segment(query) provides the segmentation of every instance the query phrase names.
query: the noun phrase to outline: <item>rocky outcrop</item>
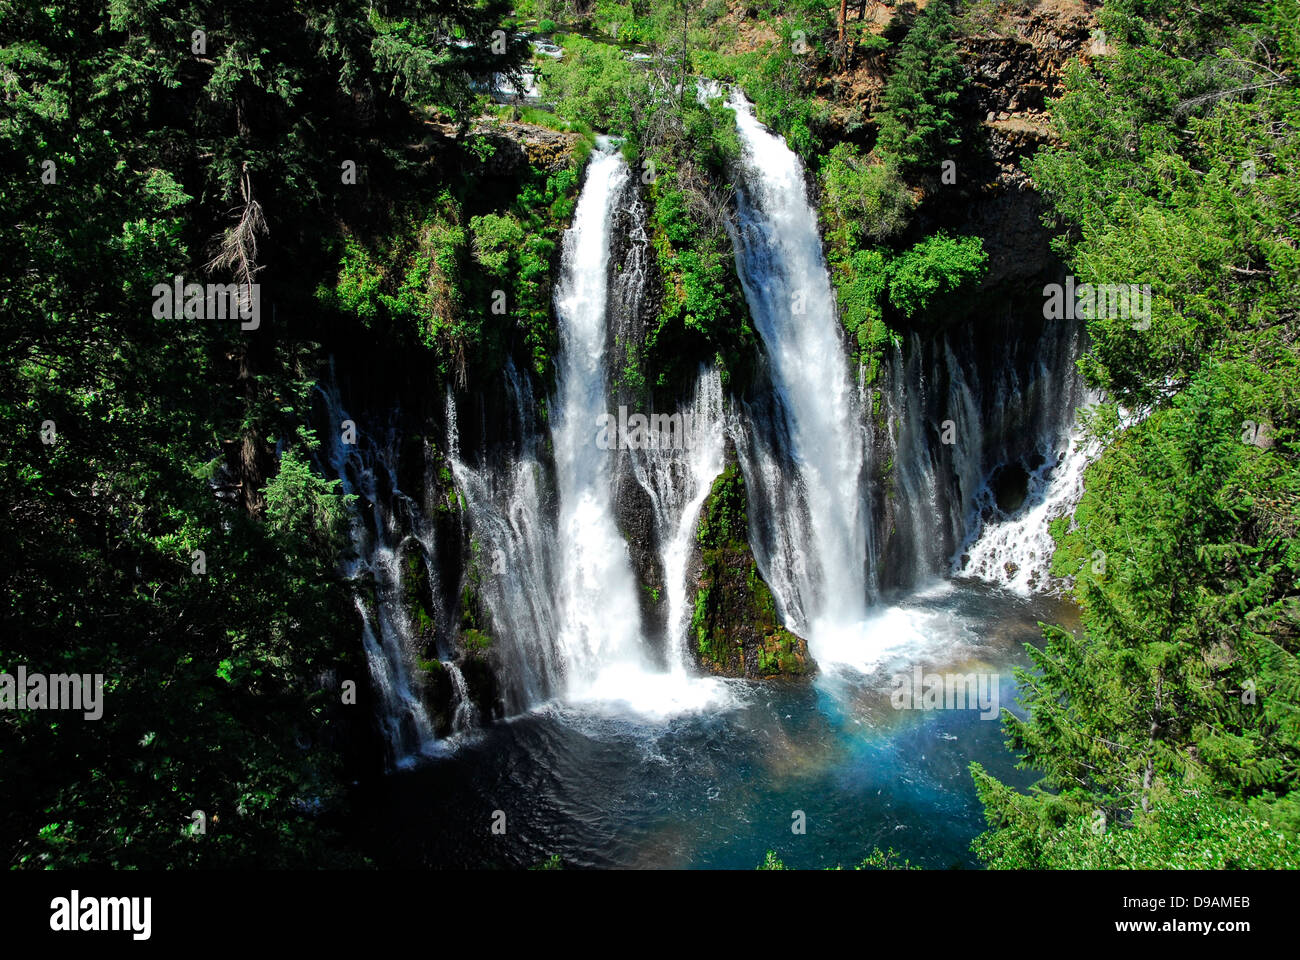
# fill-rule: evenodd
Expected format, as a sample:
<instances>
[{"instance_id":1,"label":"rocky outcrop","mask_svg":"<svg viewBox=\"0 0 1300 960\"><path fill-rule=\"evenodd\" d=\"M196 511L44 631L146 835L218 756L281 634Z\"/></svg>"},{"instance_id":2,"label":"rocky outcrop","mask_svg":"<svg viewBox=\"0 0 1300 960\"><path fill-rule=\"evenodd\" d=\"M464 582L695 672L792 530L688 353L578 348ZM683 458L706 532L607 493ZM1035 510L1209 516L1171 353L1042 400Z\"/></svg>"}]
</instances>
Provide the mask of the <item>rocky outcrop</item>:
<instances>
[{"instance_id":1,"label":"rocky outcrop","mask_svg":"<svg viewBox=\"0 0 1300 960\"><path fill-rule=\"evenodd\" d=\"M728 449L727 467L716 480L702 509L697 535L699 559L693 615L688 634L689 647L702 670L720 675L755 679L804 676L815 669L805 641L780 625L771 590L761 577L746 538L748 526L745 482L732 450Z\"/></svg>"},{"instance_id":2,"label":"rocky outcrop","mask_svg":"<svg viewBox=\"0 0 1300 960\"><path fill-rule=\"evenodd\" d=\"M483 171L492 176L513 176L530 165L551 174L571 166L575 149L581 138L578 134L559 131L534 124L494 119L478 121L469 128L468 135L481 138L490 148L481 161ZM459 132L455 124L429 121L428 125L447 138L456 139Z\"/></svg>"},{"instance_id":3,"label":"rocky outcrop","mask_svg":"<svg viewBox=\"0 0 1300 960\"><path fill-rule=\"evenodd\" d=\"M480 594L485 561L475 541L471 539L471 544L464 574L460 604L460 622L456 640L457 662L464 677L468 693L483 721L499 719L506 713L500 678L502 666L490 629L491 619Z\"/></svg>"},{"instance_id":4,"label":"rocky outcrop","mask_svg":"<svg viewBox=\"0 0 1300 960\"><path fill-rule=\"evenodd\" d=\"M970 298L971 305L988 298L998 300L1040 282L1058 267L1049 247L1051 231L1042 221L1043 204L1023 166L1026 159L1054 140L1048 106L1062 91L1067 62L1099 53L1096 16L1100 3L1089 0L1043 0L1030 4L988 1L965 8L955 41L968 79L958 105L962 130L951 180L941 179L937 172L914 185L920 202L908 231L897 239L903 247L940 231L982 237L988 260L979 298ZM829 108L830 139L856 142L864 151L874 146L876 114L880 109L895 47L878 51L871 45L880 35L896 46L918 9L909 3L851 6L850 24L861 17L866 32L841 62L827 55L820 63L822 78L811 85ZM949 318L954 323L970 322L962 310L951 310Z\"/></svg>"},{"instance_id":5,"label":"rocky outcrop","mask_svg":"<svg viewBox=\"0 0 1300 960\"><path fill-rule=\"evenodd\" d=\"M620 459L615 481L614 506L616 521L627 544L629 557L639 587L638 596L642 625L651 644L658 650L665 644L667 606L665 602L666 587L658 537L654 521L654 509L649 495L634 474L628 456L625 452Z\"/></svg>"},{"instance_id":6,"label":"rocky outcrop","mask_svg":"<svg viewBox=\"0 0 1300 960\"><path fill-rule=\"evenodd\" d=\"M1021 166L1022 160L1053 139L1047 110L1051 101L1061 95L1066 62L1088 51L1095 26L1096 5L1080 0L1055 0L1039 5L1026 14L1006 16L983 33L965 36L959 42L969 79L965 108L983 128L989 155L997 170L997 181L1003 188L1022 189L1029 181Z\"/></svg>"}]
</instances>

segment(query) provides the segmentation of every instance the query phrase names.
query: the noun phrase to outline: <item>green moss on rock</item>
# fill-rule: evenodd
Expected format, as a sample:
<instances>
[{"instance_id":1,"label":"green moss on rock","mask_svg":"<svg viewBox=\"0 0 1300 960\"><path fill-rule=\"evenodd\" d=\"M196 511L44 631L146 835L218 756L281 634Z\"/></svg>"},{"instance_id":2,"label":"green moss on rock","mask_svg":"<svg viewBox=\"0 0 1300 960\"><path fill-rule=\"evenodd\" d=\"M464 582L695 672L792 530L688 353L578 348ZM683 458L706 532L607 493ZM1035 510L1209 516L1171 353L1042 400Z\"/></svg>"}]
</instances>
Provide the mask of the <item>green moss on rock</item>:
<instances>
[{"instance_id":1,"label":"green moss on rock","mask_svg":"<svg viewBox=\"0 0 1300 960\"><path fill-rule=\"evenodd\" d=\"M697 534L702 560L689 635L693 652L701 668L717 674L755 679L800 676L815 670L805 640L785 629L778 620L774 597L759 572L747 540L748 520L744 479L732 456L727 467L715 482L703 508Z\"/></svg>"},{"instance_id":2,"label":"green moss on rock","mask_svg":"<svg viewBox=\"0 0 1300 960\"><path fill-rule=\"evenodd\" d=\"M427 568L423 554L416 541L410 540L403 549L402 560L404 567L402 585L404 602L411 619L412 628L421 644L432 643L436 633L436 623L432 614L433 596Z\"/></svg>"}]
</instances>

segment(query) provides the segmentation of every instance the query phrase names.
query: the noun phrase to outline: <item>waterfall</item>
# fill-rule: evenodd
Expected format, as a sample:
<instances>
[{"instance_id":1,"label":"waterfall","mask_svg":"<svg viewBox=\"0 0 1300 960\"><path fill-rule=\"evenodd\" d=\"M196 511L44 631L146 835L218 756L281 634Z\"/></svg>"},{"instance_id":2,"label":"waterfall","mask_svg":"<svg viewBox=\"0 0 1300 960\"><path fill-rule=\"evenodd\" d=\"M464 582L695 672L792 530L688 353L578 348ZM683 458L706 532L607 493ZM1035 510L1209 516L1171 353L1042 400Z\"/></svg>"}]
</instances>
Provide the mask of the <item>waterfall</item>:
<instances>
[{"instance_id":1,"label":"waterfall","mask_svg":"<svg viewBox=\"0 0 1300 960\"><path fill-rule=\"evenodd\" d=\"M786 625L808 638L814 658L823 663L855 658L858 627L866 614L868 531L863 482L867 445L821 245L816 214L808 200L800 162L782 140L759 124L748 101L737 90L731 96L742 147L737 223L733 235L739 276L770 363L771 392L750 405L747 429L739 431L737 447L758 508L751 510L752 539L760 569L771 586Z\"/></svg>"},{"instance_id":2,"label":"waterfall","mask_svg":"<svg viewBox=\"0 0 1300 960\"><path fill-rule=\"evenodd\" d=\"M878 384L854 380L802 165L782 140L760 125L743 93L731 93L741 145L735 222L730 224L739 278L763 347L754 389L744 400L725 397L719 370L702 366L692 395L669 414L644 410L654 420L677 418L679 443L608 441L608 421L619 417L610 377L644 332L643 305L653 254L636 185L616 145L603 137L592 155L564 245L554 299L559 345L547 426L529 378L506 360L495 397L459 398L447 387L445 453L469 546L467 576L490 623L491 659L508 716L546 705L657 717L734 703L730 686L693 673L687 634L693 606L695 536L700 512L732 442L745 476L753 553L786 627L805 637L818 664L863 669L900 636L917 634L905 612L882 604L890 591L914 591L941 577L978 577L1021 593L1048 588L1049 523L1077 500L1089 452L1073 430L1075 408L1086 399L1075 365L1083 338L1078 327L1006 316L979 329L955 326L889 347ZM403 602L409 551L418 547L432 582L436 549L431 527L396 482L396 431L358 447L338 441L345 414L334 388L323 391L330 417L330 461L346 492L359 494L353 517L355 598L383 726L396 765L428 750L435 733L414 664L421 642ZM438 630L449 701L438 725L463 732L483 722L448 641L457 628L440 608ZM663 584L651 603L637 577L648 570Z\"/></svg>"},{"instance_id":3,"label":"waterfall","mask_svg":"<svg viewBox=\"0 0 1300 960\"><path fill-rule=\"evenodd\" d=\"M395 471L395 432L389 431L384 444L358 433L352 443L345 442L343 424L350 419L341 404L336 384L318 389L328 417L326 455L333 472L340 480L343 494L357 496L350 513L351 552L343 572L354 585L354 602L362 623L362 639L378 703L378 719L387 746L389 767L407 767L435 741L435 731L412 668L417 652L415 634L405 602L403 551L418 548L427 574L436 581L436 571L430 561L437 547L415 504L398 487Z\"/></svg>"},{"instance_id":4,"label":"waterfall","mask_svg":"<svg viewBox=\"0 0 1300 960\"><path fill-rule=\"evenodd\" d=\"M1025 419L1030 443L1018 458L1005 448L997 459L999 466L963 500L965 533L951 561L951 574L981 578L1022 595L1061 588L1049 575L1054 545L1049 526L1053 520L1070 514L1082 493L1084 470L1099 452L1096 444L1086 439L1076 421L1076 411L1103 398L1099 392L1086 389L1075 365L1084 345L1081 329L1049 324L1033 347L1034 360L1023 379L1010 374L992 388L1001 408L1030 412ZM1017 504L1021 490L1017 490L1010 504L998 496L998 471L1023 471L1023 500ZM960 388L974 393L963 380Z\"/></svg>"},{"instance_id":5,"label":"waterfall","mask_svg":"<svg viewBox=\"0 0 1300 960\"><path fill-rule=\"evenodd\" d=\"M571 228L565 235L561 277L554 297L560 336L560 357L556 396L552 411L552 434L558 493L558 645L565 659L570 690L591 687L600 671L614 665L636 669L643 665L642 632L636 582L625 542L614 521L611 468L614 458L597 444L597 425L608 410L606 356L607 269L610 249L609 227L614 207L629 176L627 166L616 150L606 150L593 155Z\"/></svg>"},{"instance_id":6,"label":"waterfall","mask_svg":"<svg viewBox=\"0 0 1300 960\"><path fill-rule=\"evenodd\" d=\"M1085 389L1075 364L1084 343L1080 326L1037 322L1023 316L991 321L979 337L966 328L938 332L925 342L912 333L905 351L893 347L885 365L883 406L892 456L888 511L893 520L894 538L882 560L889 569L891 586L908 589L943 575L981 578L1023 595L1056 587L1048 574L1053 545L1049 530L1050 521L1069 512L1082 492L1082 473L1094 452L1084 443L1075 423L1077 409L1099 398Z\"/></svg>"},{"instance_id":7,"label":"waterfall","mask_svg":"<svg viewBox=\"0 0 1300 960\"><path fill-rule=\"evenodd\" d=\"M714 481L723 471L726 430L721 379L718 369L710 368L701 372L692 402L679 414L688 443L684 450L667 446L634 451L631 464L635 477L648 496L653 510L655 535L665 584L667 660L669 670L681 677L687 670L686 634L692 614L693 598L687 590L690 563L700 511Z\"/></svg>"},{"instance_id":8,"label":"waterfall","mask_svg":"<svg viewBox=\"0 0 1300 960\"><path fill-rule=\"evenodd\" d=\"M632 561L615 516L614 488L622 451L599 441L602 416L610 415L607 356L612 348L608 304L612 224L616 207L630 213L635 228L645 217L630 188L629 169L614 144L603 138L590 163L571 226L564 237L560 275L554 297L559 333L556 394L549 403L552 464L540 455L534 432L533 397L525 379L507 362L505 380L520 438L516 448L496 457L480 450L474 466L463 449L455 397L447 392L448 459L478 550L481 595L490 612L509 714L558 698L568 703L614 704L644 715L661 716L726 700L717 681L686 676L683 646L690 605L686 580L696 518L712 481L722 469L723 413L721 382L716 371L702 371L693 404L673 415L692 425L684 449L654 447L628 450L629 468L650 498L666 589L671 637L667 673L652 668ZM628 269L637 285L644 273L633 256Z\"/></svg>"},{"instance_id":9,"label":"waterfall","mask_svg":"<svg viewBox=\"0 0 1300 960\"><path fill-rule=\"evenodd\" d=\"M456 661L448 660L444 664L451 681L455 705L451 723L452 734L462 734L470 732L479 726L480 720L478 707L472 700L463 674Z\"/></svg>"},{"instance_id":10,"label":"waterfall","mask_svg":"<svg viewBox=\"0 0 1300 960\"><path fill-rule=\"evenodd\" d=\"M1075 366L1084 339L1080 325L1046 322L1026 315L990 319L977 339L967 326L890 347L879 386L853 385L814 210L808 201L801 164L783 141L760 125L743 94L730 94L742 147L734 240L739 276L765 351L769 385L744 406L744 417L731 427L751 494L751 543L787 627L806 636L815 659L824 664L863 664L880 640L883 590L914 590L947 575L980 577L1022 594L1051 587L1048 574L1052 543L1047 524L1077 502L1089 453L1074 428L1076 409L1089 400ZM883 416L863 415L878 404Z\"/></svg>"},{"instance_id":11,"label":"waterfall","mask_svg":"<svg viewBox=\"0 0 1300 960\"><path fill-rule=\"evenodd\" d=\"M507 360L505 382L513 416L511 431L520 439L502 455L493 456L483 444L474 467L463 457L455 399L449 386L446 399L448 461L457 489L463 498L469 525L478 546L477 557L480 594L491 616L507 713L517 713L553 695L561 687L563 666L552 645L558 619L555 603L555 528L546 508L549 480L539 454L534 426L534 398L527 379Z\"/></svg>"}]
</instances>

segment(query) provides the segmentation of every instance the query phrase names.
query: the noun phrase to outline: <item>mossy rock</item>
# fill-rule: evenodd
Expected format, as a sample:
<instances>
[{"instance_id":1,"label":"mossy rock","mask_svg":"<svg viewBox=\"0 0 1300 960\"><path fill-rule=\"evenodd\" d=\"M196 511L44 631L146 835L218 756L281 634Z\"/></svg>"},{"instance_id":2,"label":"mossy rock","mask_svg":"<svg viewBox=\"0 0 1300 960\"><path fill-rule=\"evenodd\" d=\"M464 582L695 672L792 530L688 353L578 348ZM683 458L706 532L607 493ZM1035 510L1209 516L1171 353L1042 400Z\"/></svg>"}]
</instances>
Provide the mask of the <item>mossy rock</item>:
<instances>
[{"instance_id":1,"label":"mossy rock","mask_svg":"<svg viewBox=\"0 0 1300 960\"><path fill-rule=\"evenodd\" d=\"M438 659L419 657L416 662L416 669L419 676L422 697L437 737L441 738L450 735L453 712L453 689L451 679L444 665Z\"/></svg>"},{"instance_id":2,"label":"mossy rock","mask_svg":"<svg viewBox=\"0 0 1300 960\"><path fill-rule=\"evenodd\" d=\"M478 629L464 629L461 634L461 642L468 654L483 653L492 648L492 637Z\"/></svg>"},{"instance_id":3,"label":"mossy rock","mask_svg":"<svg viewBox=\"0 0 1300 960\"><path fill-rule=\"evenodd\" d=\"M403 546L401 551L403 600L411 621L412 628L418 641L425 642L432 640L436 634L436 622L433 616L433 595L423 552L417 540L409 539Z\"/></svg>"},{"instance_id":4,"label":"mossy rock","mask_svg":"<svg viewBox=\"0 0 1300 960\"><path fill-rule=\"evenodd\" d=\"M486 635L466 636L477 631L466 631L461 634L461 643L467 654L458 662L469 696L477 708L481 718L486 721L501 719L504 714L504 703L496 665L488 647L481 645ZM489 645L491 638L486 638Z\"/></svg>"},{"instance_id":5,"label":"mossy rock","mask_svg":"<svg viewBox=\"0 0 1300 960\"><path fill-rule=\"evenodd\" d=\"M746 538L748 529L747 506L743 475L730 457L728 467L717 479L702 510L697 535L701 550L701 565L690 631L691 649L701 669L720 675L754 679L803 676L815 669L805 640L785 629L778 620L774 597L758 570Z\"/></svg>"}]
</instances>

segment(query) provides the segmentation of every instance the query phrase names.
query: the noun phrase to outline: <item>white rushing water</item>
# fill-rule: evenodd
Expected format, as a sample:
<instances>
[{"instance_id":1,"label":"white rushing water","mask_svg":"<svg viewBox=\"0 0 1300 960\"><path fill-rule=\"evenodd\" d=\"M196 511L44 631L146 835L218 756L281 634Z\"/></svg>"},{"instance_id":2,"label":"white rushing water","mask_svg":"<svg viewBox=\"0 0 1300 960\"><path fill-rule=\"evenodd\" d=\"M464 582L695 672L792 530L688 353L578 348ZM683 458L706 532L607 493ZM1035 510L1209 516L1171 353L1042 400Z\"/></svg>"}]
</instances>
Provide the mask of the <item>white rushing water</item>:
<instances>
[{"instance_id":1,"label":"white rushing water","mask_svg":"<svg viewBox=\"0 0 1300 960\"><path fill-rule=\"evenodd\" d=\"M554 649L557 619L554 601L555 528L545 508L545 489L548 483L531 428L534 400L527 378L520 376L511 362L506 363L505 380L520 441L509 457L493 460L484 452L474 467L462 458L457 409L449 386L446 399L448 461L476 543L480 594L491 615L493 630L498 637L497 652L507 713L517 713L553 694L563 683L563 666Z\"/></svg>"},{"instance_id":2,"label":"white rushing water","mask_svg":"<svg viewBox=\"0 0 1300 960\"><path fill-rule=\"evenodd\" d=\"M864 413L873 391L853 385L814 209L807 196L802 165L782 139L761 126L744 96L733 91L728 102L735 109L742 148L735 241L738 270L755 323L765 345L775 402L758 400L733 430L751 493L751 532L756 556L788 627L807 638L813 656L822 666L847 665L864 671L903 630L898 607L880 607L882 567L894 589L926 589L944 575L976 576L1021 594L1050 588L1051 520L1069 512L1080 494L1088 456L1074 428L1076 408L1086 399L1075 363L1082 343L1078 327L1026 324L980 379L981 349L966 333L955 348L947 332L927 346L913 333L907 351L892 346L881 383L882 427ZM1032 459L1024 502L1003 512L991 488L996 468L1024 463ZM876 543L868 476L874 475L873 448L890 456L884 472L889 550Z\"/></svg>"},{"instance_id":3,"label":"white rushing water","mask_svg":"<svg viewBox=\"0 0 1300 960\"><path fill-rule=\"evenodd\" d=\"M687 675L682 649L689 604L686 581L694 520L714 478L721 470L722 428L721 386L717 372L702 373L695 401L677 414L692 423L688 448L632 451L633 470L650 497L665 575L672 641L667 671L655 667L649 654L635 576L627 544L615 518L614 492L618 450L598 442L602 414L613 414L607 389L608 295L612 224L616 205L624 203L643 216L629 196L629 169L614 144L603 140L591 160L570 228L564 236L561 271L554 298L560 339L556 393L549 403L554 497L548 499L546 471L530 436L533 400L526 381L509 365L506 377L523 441L516 455L470 467L462 455L454 398L448 393L450 464L479 547L482 597L490 611L511 714L556 698L590 708L658 717L728 702L722 683Z\"/></svg>"},{"instance_id":4,"label":"white rushing water","mask_svg":"<svg viewBox=\"0 0 1300 960\"><path fill-rule=\"evenodd\" d=\"M434 554L435 544L413 504L398 488L393 467L395 460L391 435L385 443L344 443L342 424L349 418L340 401L337 389L333 384L321 390L329 422L325 447L331 469L340 479L343 494L357 496L349 519L353 551L344 575L359 585L369 578L373 595L360 586L354 591L354 602L362 622L362 640L373 683L378 696L378 718L389 749L388 763L394 767L409 766L419 754L428 754L436 735L412 669L415 654L410 614L404 601L401 551L413 538L422 552L421 563ZM418 536L406 533L394 510L398 506L405 512L406 524L416 529ZM365 600L373 596L373 607ZM362 513L369 512L369 524Z\"/></svg>"},{"instance_id":5,"label":"white rushing water","mask_svg":"<svg viewBox=\"0 0 1300 960\"><path fill-rule=\"evenodd\" d=\"M628 708L641 715L664 716L717 702L723 691L716 681L686 676L684 669L656 670L649 664L636 581L626 543L615 521L612 469L618 458L597 442L597 423L610 412L606 381L608 267L611 243L609 232L614 206L623 199L630 173L619 151L606 141L591 162L570 230L565 235L562 274L554 297L560 334L559 374L551 421L558 499L557 548L559 629L558 646L568 667L567 697L572 701ZM684 560L677 567L684 574Z\"/></svg>"},{"instance_id":6,"label":"white rushing water","mask_svg":"<svg viewBox=\"0 0 1300 960\"><path fill-rule=\"evenodd\" d=\"M754 320L768 352L777 406L767 424L753 424L739 446L748 477L756 477L772 526L755 537L758 560L788 626L808 639L813 657L820 663L857 662L867 601L866 567L868 535L862 480L866 449L855 387L851 382L830 280L823 257L816 214L806 195L802 165L783 140L760 125L744 95L733 91L729 104L735 109L742 150L735 243L738 270Z\"/></svg>"},{"instance_id":7,"label":"white rushing water","mask_svg":"<svg viewBox=\"0 0 1300 960\"><path fill-rule=\"evenodd\" d=\"M1029 474L1026 497L1023 503L1008 515L997 508L992 491L985 487L975 496L972 510L992 515L982 525L972 519L970 540L952 561L952 572L957 575L971 576L991 582L1024 596L1047 590L1060 590L1065 584L1051 577L1051 560L1056 545L1049 531L1052 521L1071 514L1082 495L1085 469L1099 454L1098 446L1076 428L1057 436L1046 435L1041 438L1042 465ZM1099 397L1090 394L1087 402L1095 402Z\"/></svg>"},{"instance_id":8,"label":"white rushing water","mask_svg":"<svg viewBox=\"0 0 1300 960\"><path fill-rule=\"evenodd\" d=\"M689 445L684 449L666 448L637 451L633 458L634 475L651 500L665 586L667 658L670 671L680 676L687 672L688 656L686 634L693 608L693 594L688 589L688 566L693 550L700 511L711 490L712 481L723 471L726 430L721 379L718 369L711 368L700 373L693 402L679 415L689 426Z\"/></svg>"},{"instance_id":9,"label":"white rushing water","mask_svg":"<svg viewBox=\"0 0 1300 960\"><path fill-rule=\"evenodd\" d=\"M558 493L558 571L559 645L568 666L570 690L589 688L603 669L640 667L643 663L642 632L637 588L626 544L615 523L612 499L612 456L596 444L596 424L609 408L606 390L607 273L610 251L609 227L615 205L629 176L627 165L615 150L594 153L570 229L564 237L563 267L554 299L560 335L559 373L552 413L552 435Z\"/></svg>"}]
</instances>

